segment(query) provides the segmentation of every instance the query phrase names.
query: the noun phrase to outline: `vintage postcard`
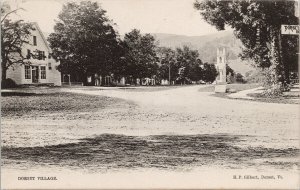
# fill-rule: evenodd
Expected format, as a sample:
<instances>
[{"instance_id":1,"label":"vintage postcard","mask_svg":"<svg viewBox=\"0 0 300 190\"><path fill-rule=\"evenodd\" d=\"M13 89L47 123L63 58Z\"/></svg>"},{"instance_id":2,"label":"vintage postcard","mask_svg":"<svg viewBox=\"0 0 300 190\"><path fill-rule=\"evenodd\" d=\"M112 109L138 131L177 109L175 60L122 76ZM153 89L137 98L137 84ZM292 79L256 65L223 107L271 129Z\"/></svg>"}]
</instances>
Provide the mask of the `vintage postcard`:
<instances>
[{"instance_id":1,"label":"vintage postcard","mask_svg":"<svg viewBox=\"0 0 300 190\"><path fill-rule=\"evenodd\" d=\"M268 1L255 0L61 0L2 0L1 5L1 189L300 189L299 131L300 115L299 70L299 9L297 0Z\"/></svg>"}]
</instances>

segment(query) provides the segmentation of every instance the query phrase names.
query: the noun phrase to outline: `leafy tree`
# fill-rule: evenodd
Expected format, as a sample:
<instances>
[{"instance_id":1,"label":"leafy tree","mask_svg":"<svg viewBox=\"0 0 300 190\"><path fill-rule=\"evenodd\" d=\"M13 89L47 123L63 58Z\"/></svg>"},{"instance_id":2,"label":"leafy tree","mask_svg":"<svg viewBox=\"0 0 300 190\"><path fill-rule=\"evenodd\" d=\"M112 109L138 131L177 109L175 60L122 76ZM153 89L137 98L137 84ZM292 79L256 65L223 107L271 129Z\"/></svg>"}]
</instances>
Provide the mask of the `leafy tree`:
<instances>
[{"instance_id":1,"label":"leafy tree","mask_svg":"<svg viewBox=\"0 0 300 190\"><path fill-rule=\"evenodd\" d=\"M23 20L16 20L14 21L9 18L10 15L18 11L18 9L14 10L10 10L8 4L3 3L1 7L1 47L1 57L2 81L6 80L6 73L8 68L16 64L20 64L29 63L29 61L22 51L22 47L27 43L29 43L28 39L30 36L32 30L34 30L32 24L24 22Z\"/></svg>"},{"instance_id":2,"label":"leafy tree","mask_svg":"<svg viewBox=\"0 0 300 190\"><path fill-rule=\"evenodd\" d=\"M159 48L158 51L158 56L161 64L160 71L160 75L163 79L167 79L169 76L168 71L169 73L169 65L171 65L170 74L171 72L171 80L177 80L177 82L182 83L193 81L198 81L202 79L203 71L202 67L201 69L202 62L199 58L199 53L197 50L193 50L191 49L187 46L183 46L182 48L177 47L175 51L169 48L163 47Z\"/></svg>"},{"instance_id":3,"label":"leafy tree","mask_svg":"<svg viewBox=\"0 0 300 190\"><path fill-rule=\"evenodd\" d=\"M106 15L106 11L99 7L99 5L95 2L83 1L79 3L70 2L64 5L54 28L54 33L50 34L48 40L53 51L53 56L61 61L59 69L64 72L73 73L80 76L81 80L85 81L87 73L97 73L101 75L106 75L111 73L115 67L120 61L120 56L117 55L120 50L120 43L117 39L117 35L112 26L111 22Z\"/></svg>"},{"instance_id":4,"label":"leafy tree","mask_svg":"<svg viewBox=\"0 0 300 190\"><path fill-rule=\"evenodd\" d=\"M215 81L216 77L218 76L218 72L214 64L212 64L204 63L203 68L203 73L202 80L206 82L211 82Z\"/></svg>"},{"instance_id":5,"label":"leafy tree","mask_svg":"<svg viewBox=\"0 0 300 190\"><path fill-rule=\"evenodd\" d=\"M175 55L175 51L170 48L164 47L159 47L157 50L157 55L159 59L160 64L159 71L159 77L162 79L167 79L170 81L172 81L176 79L178 71L178 68L175 67L176 58Z\"/></svg>"},{"instance_id":6,"label":"leafy tree","mask_svg":"<svg viewBox=\"0 0 300 190\"><path fill-rule=\"evenodd\" d=\"M201 67L202 63L200 64L201 63L193 65L191 69L189 74L189 78L193 81L197 81L201 80L203 76L203 72L204 72L202 68ZM200 62L201 62L200 58L199 61Z\"/></svg>"},{"instance_id":7,"label":"leafy tree","mask_svg":"<svg viewBox=\"0 0 300 190\"><path fill-rule=\"evenodd\" d=\"M139 30L135 29L130 32L126 34L125 33L124 42L126 44L125 57L127 64L126 75L131 76L135 79L140 78L149 77L149 78L157 74L158 66L157 61L158 63L158 58L156 54L156 49L157 47L155 39L152 35L148 34L142 35Z\"/></svg>"},{"instance_id":8,"label":"leafy tree","mask_svg":"<svg viewBox=\"0 0 300 190\"><path fill-rule=\"evenodd\" d=\"M233 76L235 73L233 69L227 64L226 65L226 76L229 75Z\"/></svg>"},{"instance_id":9,"label":"leafy tree","mask_svg":"<svg viewBox=\"0 0 300 190\"><path fill-rule=\"evenodd\" d=\"M199 53L197 50L193 50L191 49L187 46L183 46L183 48L177 48L176 51L176 64L175 64L178 69L180 68L184 68L183 76L182 77L190 79L194 81L196 81L200 80L201 70L200 66L202 63L202 62L199 58Z\"/></svg>"},{"instance_id":10,"label":"leafy tree","mask_svg":"<svg viewBox=\"0 0 300 190\"><path fill-rule=\"evenodd\" d=\"M215 26L219 30L224 30L226 24L230 26L234 29L236 37L242 41L244 48L241 57L245 59L248 58L254 60L258 67L267 68L268 73L270 76L269 84L270 92L281 91L286 88L288 74L286 69L290 55L286 52L294 48L295 50L294 43L288 43L288 40L283 41L280 32L281 24L298 24L298 19L294 15L294 1L259 1L255 0L229 1L207 0L203 1L197 1L193 4L196 9L201 11L200 13L207 22Z\"/></svg>"},{"instance_id":11,"label":"leafy tree","mask_svg":"<svg viewBox=\"0 0 300 190\"><path fill-rule=\"evenodd\" d=\"M228 83L232 83L235 82L235 73L233 69L227 64L226 65L226 80Z\"/></svg>"},{"instance_id":12,"label":"leafy tree","mask_svg":"<svg viewBox=\"0 0 300 190\"><path fill-rule=\"evenodd\" d=\"M243 83L245 82L243 75L241 73L237 73L236 76L236 82Z\"/></svg>"}]
</instances>

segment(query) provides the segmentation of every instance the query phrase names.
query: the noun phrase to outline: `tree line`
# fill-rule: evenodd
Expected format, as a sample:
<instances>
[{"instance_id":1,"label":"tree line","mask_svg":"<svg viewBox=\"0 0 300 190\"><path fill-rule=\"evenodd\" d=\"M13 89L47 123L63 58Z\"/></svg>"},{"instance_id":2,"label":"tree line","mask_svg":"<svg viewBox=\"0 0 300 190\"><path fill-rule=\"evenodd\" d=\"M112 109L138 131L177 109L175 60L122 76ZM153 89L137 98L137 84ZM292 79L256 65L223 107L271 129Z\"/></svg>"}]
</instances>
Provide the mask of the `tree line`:
<instances>
[{"instance_id":1,"label":"tree line","mask_svg":"<svg viewBox=\"0 0 300 190\"><path fill-rule=\"evenodd\" d=\"M152 34L142 34L139 30L135 29L125 34L123 40L114 28L114 23L107 17L106 12L95 2L87 1L77 2L69 2L64 5L58 16L54 29L47 39L52 50L51 56L60 62L58 69L63 73L70 74L78 81L83 82L87 82L87 76L95 74L102 76L112 76L117 79L125 76L133 85L137 79L148 78L152 78L158 81L163 79L173 81L179 83L190 83L194 81L214 82L217 72L213 64L203 63L199 58L199 52L188 47L179 47L175 50L165 47L161 47ZM2 49L2 81L6 78L6 72L7 68L16 63L29 63L29 57L34 58L37 56L25 56L21 54L23 44L28 43L28 39L30 35L30 31L34 29L31 24L21 20L17 21L13 21L6 17L1 20L1 39L4 46ZM4 15L13 12L8 8L0 10ZM19 53L17 62L12 62L15 58L15 52ZM14 41L16 37L20 41Z\"/></svg>"},{"instance_id":2,"label":"tree line","mask_svg":"<svg viewBox=\"0 0 300 190\"><path fill-rule=\"evenodd\" d=\"M61 63L59 69L64 72L71 73L79 77L84 82L88 73L96 73L101 76L112 75L116 78L127 77L134 84L135 79L148 78L172 80L181 83L189 83L192 81L197 81L202 80L206 82L211 82L215 79L217 72L214 66L206 63L204 65L199 58L199 52L188 47L184 47L173 50L169 48L161 47L152 34L142 34L137 28L125 34L124 39L121 39L116 30L114 30L112 21L107 16L105 11L96 3L88 1L84 1L79 3L72 2L64 5L62 11L58 17L59 19L54 28L54 33L50 34L48 39L54 55Z\"/></svg>"},{"instance_id":3,"label":"tree line","mask_svg":"<svg viewBox=\"0 0 300 190\"><path fill-rule=\"evenodd\" d=\"M144 77L153 77L178 81L182 83L199 80L208 81L213 81L217 73L212 64L204 63L199 59L199 52L188 47L182 47L174 50L169 48L161 47L151 34L141 34L139 30L135 29L125 35L124 39L120 38L118 32L114 30L114 23L107 17L106 12L96 3L88 1L83 1L79 3L72 2L64 4L54 28L54 33L50 34L48 40L53 51L53 57L60 61L59 70L77 76L79 80L86 80L86 74L95 72L104 76L112 74L116 77L128 76L133 79ZM283 36L280 32L280 25L285 24L298 25L298 19L295 15L294 1L258 1L252 0L230 1L204 0L195 2L194 6L208 23L215 26L219 30L224 30L226 25L232 27L236 36L243 44L243 50L239 57L243 59L250 59L254 61L257 67L262 68L266 75L265 82L268 94L279 94L283 91L288 90L290 86L289 75L291 70L297 70L298 64L298 36ZM28 38L32 29L30 23L26 23L21 20L17 21L10 20L8 15L17 11L11 10L6 6L1 6L1 39L2 47L1 51L2 81L5 77L6 69L14 64L22 64L29 61L21 53L21 48L24 43L28 43Z\"/></svg>"}]
</instances>

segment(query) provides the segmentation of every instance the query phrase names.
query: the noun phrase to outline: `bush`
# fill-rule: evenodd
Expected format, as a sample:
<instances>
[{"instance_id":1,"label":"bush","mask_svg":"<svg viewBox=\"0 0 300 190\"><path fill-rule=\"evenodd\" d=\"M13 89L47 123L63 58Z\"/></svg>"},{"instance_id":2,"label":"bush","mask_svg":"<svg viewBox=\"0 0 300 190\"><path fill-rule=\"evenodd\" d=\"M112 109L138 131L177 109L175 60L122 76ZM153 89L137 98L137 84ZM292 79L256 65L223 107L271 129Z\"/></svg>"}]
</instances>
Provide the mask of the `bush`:
<instances>
[{"instance_id":1,"label":"bush","mask_svg":"<svg viewBox=\"0 0 300 190\"><path fill-rule=\"evenodd\" d=\"M263 85L265 87L265 91L263 93L264 96L271 97L282 96L283 92L285 91L289 91L290 89L291 88L287 85L282 84L281 82L277 83L274 80L274 75L271 71L270 69L266 69L263 71L264 79L265 79Z\"/></svg>"},{"instance_id":2,"label":"bush","mask_svg":"<svg viewBox=\"0 0 300 190\"><path fill-rule=\"evenodd\" d=\"M245 83L244 76L242 74L238 73L236 75L236 82L241 83Z\"/></svg>"},{"instance_id":3,"label":"bush","mask_svg":"<svg viewBox=\"0 0 300 190\"><path fill-rule=\"evenodd\" d=\"M2 80L1 83L1 87L2 89L9 88L13 88L17 86L14 80L13 80L9 78L8 79Z\"/></svg>"},{"instance_id":4,"label":"bush","mask_svg":"<svg viewBox=\"0 0 300 190\"><path fill-rule=\"evenodd\" d=\"M250 71L245 74L245 79L244 77L245 82L250 83L264 83L265 79L266 80L262 70L257 69L257 70Z\"/></svg>"},{"instance_id":5,"label":"bush","mask_svg":"<svg viewBox=\"0 0 300 190\"><path fill-rule=\"evenodd\" d=\"M274 97L281 96L283 91L281 85L279 84L273 84L275 85L270 85L266 86L266 88L264 92L262 94L267 97Z\"/></svg>"}]
</instances>

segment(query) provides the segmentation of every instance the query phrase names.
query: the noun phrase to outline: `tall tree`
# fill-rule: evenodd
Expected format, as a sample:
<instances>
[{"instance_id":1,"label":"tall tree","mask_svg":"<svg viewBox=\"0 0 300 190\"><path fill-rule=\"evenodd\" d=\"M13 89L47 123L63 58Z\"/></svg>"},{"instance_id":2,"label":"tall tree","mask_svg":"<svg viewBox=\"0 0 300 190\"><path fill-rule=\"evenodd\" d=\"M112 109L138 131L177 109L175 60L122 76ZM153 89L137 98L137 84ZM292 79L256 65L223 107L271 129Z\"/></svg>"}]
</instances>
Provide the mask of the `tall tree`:
<instances>
[{"instance_id":1,"label":"tall tree","mask_svg":"<svg viewBox=\"0 0 300 190\"><path fill-rule=\"evenodd\" d=\"M218 72L214 64L212 64L204 63L203 68L203 73L202 80L206 82L211 82L215 81L217 76L218 76Z\"/></svg>"},{"instance_id":2,"label":"tall tree","mask_svg":"<svg viewBox=\"0 0 300 190\"><path fill-rule=\"evenodd\" d=\"M148 34L142 35L139 30L135 29L130 32L126 34L125 33L124 42L126 44L126 48L125 59L127 63L127 74L128 76L132 76L134 79L138 78L151 77L157 74L158 66L157 61L158 63L158 58L156 52L157 45L155 39L152 35Z\"/></svg>"},{"instance_id":3,"label":"tall tree","mask_svg":"<svg viewBox=\"0 0 300 190\"><path fill-rule=\"evenodd\" d=\"M23 45L30 42L28 40L32 30L34 30L32 24L24 22L23 20L12 20L8 17L12 14L18 11L19 9L11 10L8 4L3 3L1 6L1 63L2 76L1 80L4 81L6 78L6 73L8 68L16 64L20 64L29 63L29 61L22 51Z\"/></svg>"},{"instance_id":4,"label":"tall tree","mask_svg":"<svg viewBox=\"0 0 300 190\"><path fill-rule=\"evenodd\" d=\"M237 37L242 41L244 48L241 57L253 59L259 67L267 68L269 74L271 78L269 85L271 92L276 92L284 90L286 88L288 74L286 69L287 65L288 56L283 48L283 43L280 30L282 24L298 24L298 20L294 13L294 1L264 1L252 0L230 1L206 0L201 1L196 1L193 6L198 10L199 10L204 19L209 23L215 26L219 30L224 30L226 24L227 25L233 28ZM288 43L284 42L288 49L293 48Z\"/></svg>"},{"instance_id":5,"label":"tall tree","mask_svg":"<svg viewBox=\"0 0 300 190\"><path fill-rule=\"evenodd\" d=\"M168 79L170 83L168 84L172 84L171 83L170 81L175 80L177 76L178 70L175 65L176 61L175 51L170 48L164 47L161 47L157 48L157 53L159 60L160 65L159 70L159 77L162 79Z\"/></svg>"},{"instance_id":6,"label":"tall tree","mask_svg":"<svg viewBox=\"0 0 300 190\"><path fill-rule=\"evenodd\" d=\"M62 10L58 17L58 20L54 28L54 33L50 34L48 40L53 51L53 56L61 61L60 69L65 72L74 72L80 75L85 82L86 76L88 72L104 75L108 74L113 71L115 64L117 64L119 56L115 56L119 50L119 42L117 39L117 35L113 27L111 22L106 15L106 11L99 7L99 5L95 2L83 1L79 3L71 2L64 5Z\"/></svg>"},{"instance_id":7,"label":"tall tree","mask_svg":"<svg viewBox=\"0 0 300 190\"><path fill-rule=\"evenodd\" d=\"M188 46L184 46L181 48L177 48L176 51L176 65L178 69L180 68L184 68L184 72L182 73L182 77L187 78L191 80L196 81L200 80L201 70L200 66L202 63L202 62L199 58L199 54L198 50L193 50L188 47Z\"/></svg>"}]
</instances>

